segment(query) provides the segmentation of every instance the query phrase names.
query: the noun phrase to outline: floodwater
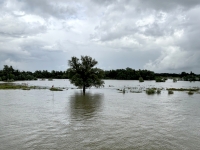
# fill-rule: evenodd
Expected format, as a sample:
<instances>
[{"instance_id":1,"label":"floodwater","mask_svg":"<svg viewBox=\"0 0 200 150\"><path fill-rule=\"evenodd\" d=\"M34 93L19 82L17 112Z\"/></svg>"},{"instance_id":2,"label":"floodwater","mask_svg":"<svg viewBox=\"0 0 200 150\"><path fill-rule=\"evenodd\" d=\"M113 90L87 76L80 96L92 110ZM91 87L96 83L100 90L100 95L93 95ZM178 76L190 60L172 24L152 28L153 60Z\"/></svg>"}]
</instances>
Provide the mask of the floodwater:
<instances>
[{"instance_id":1,"label":"floodwater","mask_svg":"<svg viewBox=\"0 0 200 150\"><path fill-rule=\"evenodd\" d=\"M175 91L173 95L168 95L167 90L162 90L161 94L148 95L144 92L140 93L120 93L117 89L128 87L159 87L168 88L172 87L179 88L183 88L200 87L200 82L189 82L179 81L175 84L170 80L164 83L155 83L155 81L146 81L142 84L137 81L127 81L105 80L105 87L100 89L92 88L86 90L86 95L83 97L81 89L76 89L70 84L68 80L56 80L52 81L25 81L17 83L27 83L30 85L36 85L49 87L53 86L66 88L62 91L51 91L47 89L26 91L22 90L0 90L0 150L61 150L65 149L74 150L115 150L119 149L136 150L200 150L200 94L196 93L189 95L185 92L181 92Z\"/></svg>"}]
</instances>

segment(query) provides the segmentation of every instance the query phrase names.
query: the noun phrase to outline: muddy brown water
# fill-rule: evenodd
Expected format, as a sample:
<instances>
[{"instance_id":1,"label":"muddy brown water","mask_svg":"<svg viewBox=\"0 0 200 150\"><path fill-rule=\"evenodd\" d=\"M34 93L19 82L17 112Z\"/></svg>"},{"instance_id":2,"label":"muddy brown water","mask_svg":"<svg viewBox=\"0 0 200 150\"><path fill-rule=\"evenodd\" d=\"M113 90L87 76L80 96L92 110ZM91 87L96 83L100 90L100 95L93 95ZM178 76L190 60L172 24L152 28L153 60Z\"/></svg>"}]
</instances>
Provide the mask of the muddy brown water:
<instances>
[{"instance_id":1,"label":"muddy brown water","mask_svg":"<svg viewBox=\"0 0 200 150\"><path fill-rule=\"evenodd\" d=\"M148 95L144 92L140 93L129 93L122 94L115 89L121 89L125 87L136 88L158 87L169 88L171 87L182 88L200 87L200 82L195 82L191 83L182 81L174 83L170 80L165 83L156 83L153 81L147 81L143 83L136 81L127 81L105 80L105 87L98 89L93 88L86 90L86 94L84 97L80 89L71 89L75 87L70 84L68 80L55 80L53 81L26 81L17 83L27 83L31 85L62 87L65 88L63 91L55 92L48 90L31 90L27 91L19 90L0 90L0 149L3 150L49 150L53 149L61 150L65 149L74 150L109 150L124 149L145 150L151 149L158 150L162 149L169 150L200 150L200 94L196 93L189 95L185 92L181 92L175 91L173 95L168 95L167 90L162 90L161 94Z\"/></svg>"}]
</instances>

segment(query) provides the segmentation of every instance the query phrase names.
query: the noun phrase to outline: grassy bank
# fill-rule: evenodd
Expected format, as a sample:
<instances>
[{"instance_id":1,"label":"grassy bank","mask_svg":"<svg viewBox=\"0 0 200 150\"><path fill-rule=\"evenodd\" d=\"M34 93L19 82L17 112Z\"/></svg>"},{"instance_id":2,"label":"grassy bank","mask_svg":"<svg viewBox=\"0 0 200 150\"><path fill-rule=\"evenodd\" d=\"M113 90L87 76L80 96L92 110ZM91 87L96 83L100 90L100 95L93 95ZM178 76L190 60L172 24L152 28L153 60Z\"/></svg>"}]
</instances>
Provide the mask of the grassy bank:
<instances>
[{"instance_id":1,"label":"grassy bank","mask_svg":"<svg viewBox=\"0 0 200 150\"><path fill-rule=\"evenodd\" d=\"M50 88L51 91L64 91L62 89L58 88Z\"/></svg>"},{"instance_id":2,"label":"grassy bank","mask_svg":"<svg viewBox=\"0 0 200 150\"><path fill-rule=\"evenodd\" d=\"M194 92L199 91L199 88L188 88L190 89L182 88L169 88L166 90L175 91L193 91Z\"/></svg>"},{"instance_id":3,"label":"grassy bank","mask_svg":"<svg viewBox=\"0 0 200 150\"><path fill-rule=\"evenodd\" d=\"M25 85L16 84L12 83L1 83L0 86L1 91L2 90L15 89L28 89L29 87Z\"/></svg>"},{"instance_id":4,"label":"grassy bank","mask_svg":"<svg viewBox=\"0 0 200 150\"><path fill-rule=\"evenodd\" d=\"M0 83L0 90L14 90L19 89L23 90L38 89L47 89L47 87L32 86L29 86L25 84L21 84L11 83Z\"/></svg>"}]
</instances>

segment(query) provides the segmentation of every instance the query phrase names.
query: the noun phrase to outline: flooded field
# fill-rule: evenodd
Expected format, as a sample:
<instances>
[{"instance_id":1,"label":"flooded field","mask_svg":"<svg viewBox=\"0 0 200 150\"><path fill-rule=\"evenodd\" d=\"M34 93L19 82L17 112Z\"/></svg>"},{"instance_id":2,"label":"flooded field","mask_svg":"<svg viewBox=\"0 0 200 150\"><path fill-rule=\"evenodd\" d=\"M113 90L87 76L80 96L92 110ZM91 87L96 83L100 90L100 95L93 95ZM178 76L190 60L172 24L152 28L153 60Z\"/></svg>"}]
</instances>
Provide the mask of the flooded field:
<instances>
[{"instance_id":1,"label":"flooded field","mask_svg":"<svg viewBox=\"0 0 200 150\"><path fill-rule=\"evenodd\" d=\"M49 89L21 90L0 90L0 149L5 150L19 149L20 150L45 150L56 149L60 150L64 149L83 150L87 150L91 149L100 150L132 149L139 150L158 150L162 149L169 150L199 150L200 146L199 142L200 136L200 94L195 91L193 95L189 95L184 91L176 91L171 95L168 94L167 88L193 88L200 87L200 82L188 82L180 81L173 83L171 79L164 83L157 83L154 81L147 81L140 83L137 81L127 81L105 80L105 86L99 89L93 88L86 90L86 95L82 97L82 91L77 89L66 80L57 80L49 81L31 81L15 82L20 84L23 83L32 86L53 87L59 87L65 89L62 91L50 91ZM143 90L154 87L162 89L161 94L147 95ZM140 93L131 93L130 90L139 90L143 91ZM126 88L126 93L122 94L118 89Z\"/></svg>"}]
</instances>

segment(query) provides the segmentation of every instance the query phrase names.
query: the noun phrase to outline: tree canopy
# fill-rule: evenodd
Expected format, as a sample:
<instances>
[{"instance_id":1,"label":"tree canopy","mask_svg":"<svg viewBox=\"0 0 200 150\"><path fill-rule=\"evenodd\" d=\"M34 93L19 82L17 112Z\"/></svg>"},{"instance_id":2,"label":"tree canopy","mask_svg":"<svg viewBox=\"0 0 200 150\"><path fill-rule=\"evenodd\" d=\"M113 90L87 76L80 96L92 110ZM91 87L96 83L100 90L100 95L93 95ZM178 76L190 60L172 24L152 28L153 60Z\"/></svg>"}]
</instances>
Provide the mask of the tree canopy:
<instances>
[{"instance_id":1,"label":"tree canopy","mask_svg":"<svg viewBox=\"0 0 200 150\"><path fill-rule=\"evenodd\" d=\"M94 67L98 62L94 59L88 56L81 56L81 59L80 59L76 57L72 57L71 60L68 61L68 64L70 68L67 70L68 74L68 79L69 77L70 82L76 86L83 88L83 94L85 94L85 89L93 86L98 87L103 86L104 82L102 80L104 76L104 71L98 68L94 68Z\"/></svg>"}]
</instances>

